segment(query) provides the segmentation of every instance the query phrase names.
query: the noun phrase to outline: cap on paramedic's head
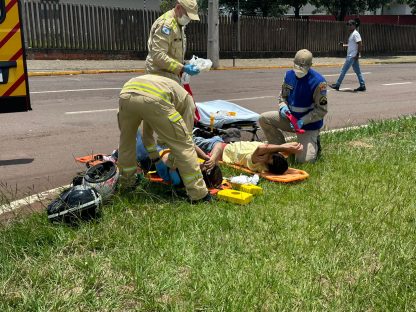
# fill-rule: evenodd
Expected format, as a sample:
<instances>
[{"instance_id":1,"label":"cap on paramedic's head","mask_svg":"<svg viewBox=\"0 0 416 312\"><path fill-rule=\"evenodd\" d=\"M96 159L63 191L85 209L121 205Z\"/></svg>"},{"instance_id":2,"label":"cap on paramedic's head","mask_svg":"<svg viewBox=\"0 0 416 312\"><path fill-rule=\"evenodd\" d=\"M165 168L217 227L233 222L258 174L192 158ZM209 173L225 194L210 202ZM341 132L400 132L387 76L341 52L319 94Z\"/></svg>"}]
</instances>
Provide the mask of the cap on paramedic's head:
<instances>
[{"instance_id":1,"label":"cap on paramedic's head","mask_svg":"<svg viewBox=\"0 0 416 312\"><path fill-rule=\"evenodd\" d=\"M312 65L312 58L313 58L312 54L309 50L305 49L302 49L297 52L294 59L294 71L300 73L307 74L307 73Z\"/></svg>"},{"instance_id":2,"label":"cap on paramedic's head","mask_svg":"<svg viewBox=\"0 0 416 312\"><path fill-rule=\"evenodd\" d=\"M191 20L195 20L199 21L200 19L198 15L198 8L197 1L195 0L178 0L178 2L186 11L188 16Z\"/></svg>"}]
</instances>

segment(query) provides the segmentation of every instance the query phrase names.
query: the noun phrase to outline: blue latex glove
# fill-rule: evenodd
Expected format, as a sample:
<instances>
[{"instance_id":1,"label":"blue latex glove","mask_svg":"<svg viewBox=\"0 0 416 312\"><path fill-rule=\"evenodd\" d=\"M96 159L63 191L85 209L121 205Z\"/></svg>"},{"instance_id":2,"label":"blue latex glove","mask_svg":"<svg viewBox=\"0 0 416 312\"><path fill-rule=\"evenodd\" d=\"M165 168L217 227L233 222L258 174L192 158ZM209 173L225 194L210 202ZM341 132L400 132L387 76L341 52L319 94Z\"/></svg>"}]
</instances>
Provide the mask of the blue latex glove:
<instances>
[{"instance_id":1,"label":"blue latex glove","mask_svg":"<svg viewBox=\"0 0 416 312\"><path fill-rule=\"evenodd\" d=\"M155 165L157 174L166 182L170 181L169 169L166 165L162 160L158 160Z\"/></svg>"},{"instance_id":2,"label":"blue latex glove","mask_svg":"<svg viewBox=\"0 0 416 312\"><path fill-rule=\"evenodd\" d=\"M299 119L297 122L297 127L298 125L299 129L303 129L302 128L304 124L303 120Z\"/></svg>"},{"instance_id":3,"label":"blue latex glove","mask_svg":"<svg viewBox=\"0 0 416 312\"><path fill-rule=\"evenodd\" d=\"M198 69L196 65L188 64L187 64L183 67L183 71L188 74L192 76L196 75L200 73L200 70Z\"/></svg>"},{"instance_id":4,"label":"blue latex glove","mask_svg":"<svg viewBox=\"0 0 416 312\"><path fill-rule=\"evenodd\" d=\"M169 170L169 173L172 185L176 186L181 184L181 179L177 171L178 170Z\"/></svg>"},{"instance_id":5,"label":"blue latex glove","mask_svg":"<svg viewBox=\"0 0 416 312\"><path fill-rule=\"evenodd\" d=\"M285 105L281 107L280 110L280 114L282 118L287 118L286 113L287 112L291 113L290 112L290 111L288 107L286 106L288 105Z\"/></svg>"}]
</instances>

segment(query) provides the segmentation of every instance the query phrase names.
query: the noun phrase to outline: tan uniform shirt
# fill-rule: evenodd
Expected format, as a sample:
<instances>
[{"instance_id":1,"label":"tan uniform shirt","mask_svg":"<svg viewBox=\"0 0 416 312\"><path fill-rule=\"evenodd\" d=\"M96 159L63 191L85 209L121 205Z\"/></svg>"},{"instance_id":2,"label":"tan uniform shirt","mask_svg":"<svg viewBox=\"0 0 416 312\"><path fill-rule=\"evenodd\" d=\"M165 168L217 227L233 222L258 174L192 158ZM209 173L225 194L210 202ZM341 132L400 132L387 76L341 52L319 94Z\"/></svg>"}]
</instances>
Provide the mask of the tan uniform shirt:
<instances>
[{"instance_id":1,"label":"tan uniform shirt","mask_svg":"<svg viewBox=\"0 0 416 312\"><path fill-rule=\"evenodd\" d=\"M175 81L169 78L150 74L146 74L146 75L135 77L126 82L121 91L120 94L132 92L149 97L157 101L161 100L169 105L173 105L175 107L176 111L180 113L190 134L193 128L194 120L193 118L195 105L194 104L193 99L185 89ZM143 131L143 141L148 142L153 140L153 131ZM150 129L145 125L145 129ZM153 125L147 125L151 127Z\"/></svg>"},{"instance_id":2,"label":"tan uniform shirt","mask_svg":"<svg viewBox=\"0 0 416 312\"><path fill-rule=\"evenodd\" d=\"M146 59L146 73L164 76L180 82L180 78L179 76L183 68L184 58L186 46L186 38L183 27L179 25L174 17L174 10L172 9L161 16L156 20L152 26L148 42L148 55Z\"/></svg>"}]
</instances>

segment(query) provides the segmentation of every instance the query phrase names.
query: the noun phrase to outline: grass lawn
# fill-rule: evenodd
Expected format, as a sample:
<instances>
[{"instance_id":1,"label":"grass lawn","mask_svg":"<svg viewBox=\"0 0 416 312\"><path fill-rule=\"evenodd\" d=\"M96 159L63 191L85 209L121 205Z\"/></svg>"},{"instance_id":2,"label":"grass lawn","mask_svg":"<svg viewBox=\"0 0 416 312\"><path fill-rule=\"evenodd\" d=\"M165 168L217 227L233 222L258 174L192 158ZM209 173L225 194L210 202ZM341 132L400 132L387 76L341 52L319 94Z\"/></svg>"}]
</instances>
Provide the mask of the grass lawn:
<instances>
[{"instance_id":1,"label":"grass lawn","mask_svg":"<svg viewBox=\"0 0 416 312\"><path fill-rule=\"evenodd\" d=\"M347 132L321 135L324 153L318 163L295 166L310 172L310 178L302 183L286 185L261 181L265 193L246 207L217 201L212 204L191 205L171 196L170 190L145 186L128 196L115 198L111 205L104 206L104 216L97 222L85 223L77 227L49 224L45 214L34 214L0 227L0 311L265 311L416 311L416 305L416 187L416 117L373 124L368 127ZM224 169L225 177L235 173L230 169Z\"/></svg>"}]
</instances>

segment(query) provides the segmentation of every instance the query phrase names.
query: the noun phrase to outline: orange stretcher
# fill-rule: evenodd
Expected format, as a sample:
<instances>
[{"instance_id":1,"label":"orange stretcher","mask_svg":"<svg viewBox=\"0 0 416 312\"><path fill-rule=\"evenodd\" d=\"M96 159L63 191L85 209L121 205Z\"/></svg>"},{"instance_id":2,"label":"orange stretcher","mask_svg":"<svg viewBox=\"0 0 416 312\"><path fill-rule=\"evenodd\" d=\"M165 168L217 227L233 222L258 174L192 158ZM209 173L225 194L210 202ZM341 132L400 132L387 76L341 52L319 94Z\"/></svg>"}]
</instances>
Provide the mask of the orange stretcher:
<instances>
[{"instance_id":1,"label":"orange stretcher","mask_svg":"<svg viewBox=\"0 0 416 312\"><path fill-rule=\"evenodd\" d=\"M288 168L288 169L285 173L281 175L277 175L269 172L259 173L254 172L249 169L246 168L238 165L225 163L223 162L219 162L223 165L251 174L258 174L259 176L272 182L284 183L297 182L302 181L308 178L309 174L305 171L293 168Z\"/></svg>"},{"instance_id":2,"label":"orange stretcher","mask_svg":"<svg viewBox=\"0 0 416 312\"><path fill-rule=\"evenodd\" d=\"M104 158L104 157L108 155L100 154L93 154L85 156L75 158L76 161L81 163L85 163L88 168L96 165L105 161Z\"/></svg>"}]
</instances>

